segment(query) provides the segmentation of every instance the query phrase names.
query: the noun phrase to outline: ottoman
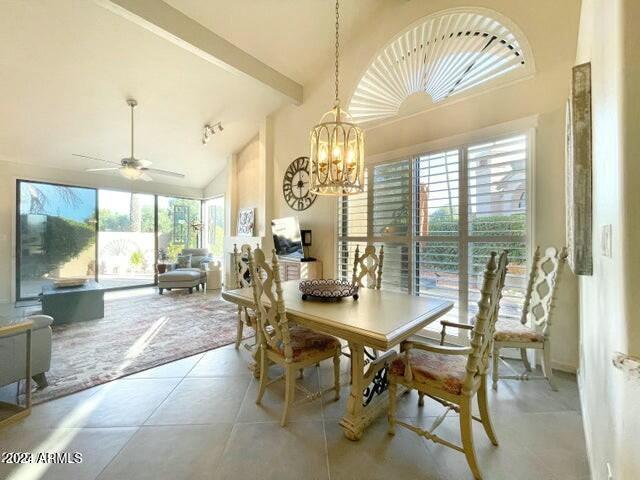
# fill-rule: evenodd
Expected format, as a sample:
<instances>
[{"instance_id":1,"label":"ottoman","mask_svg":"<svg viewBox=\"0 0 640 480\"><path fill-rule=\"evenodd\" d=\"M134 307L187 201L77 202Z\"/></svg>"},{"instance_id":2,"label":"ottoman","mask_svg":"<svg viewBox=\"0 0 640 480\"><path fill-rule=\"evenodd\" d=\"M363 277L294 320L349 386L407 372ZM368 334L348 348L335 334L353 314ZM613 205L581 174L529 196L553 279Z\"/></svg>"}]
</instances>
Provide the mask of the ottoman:
<instances>
[{"instance_id":1,"label":"ottoman","mask_svg":"<svg viewBox=\"0 0 640 480\"><path fill-rule=\"evenodd\" d=\"M170 290L174 288L185 288L189 289L189 293L192 293L194 287L198 288L203 282L200 272L195 270L183 270L179 269L160 274L158 276L158 284L159 292L162 296L164 289Z\"/></svg>"}]
</instances>

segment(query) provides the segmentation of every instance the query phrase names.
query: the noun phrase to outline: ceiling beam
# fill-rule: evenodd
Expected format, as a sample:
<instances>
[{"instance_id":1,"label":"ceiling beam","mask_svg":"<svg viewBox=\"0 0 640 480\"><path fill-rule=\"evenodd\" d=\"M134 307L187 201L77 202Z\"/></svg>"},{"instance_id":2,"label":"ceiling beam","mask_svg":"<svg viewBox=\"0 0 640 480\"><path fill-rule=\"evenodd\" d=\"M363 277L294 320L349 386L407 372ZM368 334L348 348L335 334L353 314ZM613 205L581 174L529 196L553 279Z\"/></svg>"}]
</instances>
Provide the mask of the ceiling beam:
<instances>
[{"instance_id":1,"label":"ceiling beam","mask_svg":"<svg viewBox=\"0 0 640 480\"><path fill-rule=\"evenodd\" d=\"M291 102L297 105L302 104L303 94L303 87L291 79L260 61L166 3L160 0L94 0L100 5L174 43L223 69L245 75L272 88L284 96Z\"/></svg>"}]
</instances>

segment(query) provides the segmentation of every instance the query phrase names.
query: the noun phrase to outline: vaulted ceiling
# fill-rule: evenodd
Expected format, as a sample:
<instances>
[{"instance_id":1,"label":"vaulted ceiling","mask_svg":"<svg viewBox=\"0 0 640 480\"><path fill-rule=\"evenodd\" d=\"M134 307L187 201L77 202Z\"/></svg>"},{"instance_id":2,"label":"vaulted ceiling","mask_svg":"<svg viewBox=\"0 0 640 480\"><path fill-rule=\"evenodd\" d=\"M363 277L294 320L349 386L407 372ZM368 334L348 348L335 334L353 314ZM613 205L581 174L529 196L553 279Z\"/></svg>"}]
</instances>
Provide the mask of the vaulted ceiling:
<instances>
[{"instance_id":1,"label":"vaulted ceiling","mask_svg":"<svg viewBox=\"0 0 640 480\"><path fill-rule=\"evenodd\" d=\"M185 180L157 177L156 181L201 188L223 169L230 154L238 150L254 136L265 116L292 100L264 82L211 61L104 6L129 1L43 0L4 0L0 5L0 160L51 166L79 171L103 165L99 162L73 157L74 153L118 161L129 154L129 114L125 99L132 96L139 102L136 111L136 156L153 162L153 167L181 172L186 175ZM263 63L264 67L301 88L332 62L334 3L324 0L238 0L234 1L168 0L178 13L198 23ZM379 9L384 0L360 0L356 2L344 2L342 28L345 41ZM225 131L215 135L207 145L201 144L204 123L222 121Z\"/></svg>"}]
</instances>

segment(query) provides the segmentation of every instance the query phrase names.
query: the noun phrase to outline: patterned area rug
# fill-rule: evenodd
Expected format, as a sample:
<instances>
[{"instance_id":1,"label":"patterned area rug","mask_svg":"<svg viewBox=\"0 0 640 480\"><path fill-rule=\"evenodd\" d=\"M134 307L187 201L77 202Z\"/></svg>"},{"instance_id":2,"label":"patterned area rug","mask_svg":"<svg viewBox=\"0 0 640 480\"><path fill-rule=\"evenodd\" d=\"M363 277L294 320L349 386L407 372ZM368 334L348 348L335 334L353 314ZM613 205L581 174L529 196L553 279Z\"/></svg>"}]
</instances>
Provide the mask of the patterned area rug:
<instances>
[{"instance_id":1,"label":"patterned area rug","mask_svg":"<svg viewBox=\"0 0 640 480\"><path fill-rule=\"evenodd\" d=\"M56 326L53 330L51 369L47 375L49 386L33 393L33 403L40 403L98 385L122 377L234 342L236 334L236 307L215 295L196 292L189 294L184 290L175 290L164 295L152 294L105 300L105 315L103 319Z\"/></svg>"}]
</instances>

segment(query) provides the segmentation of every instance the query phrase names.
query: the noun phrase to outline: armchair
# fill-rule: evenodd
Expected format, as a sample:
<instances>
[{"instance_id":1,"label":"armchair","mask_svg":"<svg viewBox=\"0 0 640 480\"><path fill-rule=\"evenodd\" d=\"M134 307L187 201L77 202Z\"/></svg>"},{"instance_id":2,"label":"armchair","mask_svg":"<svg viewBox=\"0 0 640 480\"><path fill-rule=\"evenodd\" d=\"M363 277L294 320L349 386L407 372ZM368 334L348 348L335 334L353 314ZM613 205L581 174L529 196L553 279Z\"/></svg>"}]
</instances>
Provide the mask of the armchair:
<instances>
[{"instance_id":1,"label":"armchair","mask_svg":"<svg viewBox=\"0 0 640 480\"><path fill-rule=\"evenodd\" d=\"M52 336L51 326L53 318L46 315L33 315L25 319L32 321L32 355L31 371L32 377L39 388L44 388L48 385L46 375L50 368ZM24 379L25 365L25 344L24 337L18 336L0 338L0 386L11 384Z\"/></svg>"},{"instance_id":2,"label":"armchair","mask_svg":"<svg viewBox=\"0 0 640 480\"><path fill-rule=\"evenodd\" d=\"M204 292L207 279L208 264L214 260L209 255L208 249L204 248L184 248L180 256L190 256L191 263L189 267L185 266L181 267L179 261L172 270L158 275L158 289L161 296L164 289L170 290L174 288L187 288L191 294L194 288L199 291L201 285Z\"/></svg>"},{"instance_id":3,"label":"armchair","mask_svg":"<svg viewBox=\"0 0 640 480\"><path fill-rule=\"evenodd\" d=\"M507 255L506 250L500 256L496 265L496 253L492 252L484 273L484 280L478 305L479 309L471 335L471 343L469 347L448 347L409 341L401 343L401 354L392 361L389 373L389 434L394 435L396 425L402 426L427 439L464 453L475 480L482 479L476 460L472 429L473 420L480 422L493 445L497 446L498 442L490 419L487 398L487 377L493 332L499 311L499 306L506 273ZM429 431L396 419L396 401L398 385L417 390L421 398L426 395L447 407L444 413L436 419ZM447 439L437 436L434 432L451 410L459 414L462 445L457 445ZM476 394L480 416L472 415L472 400Z\"/></svg>"}]
</instances>

